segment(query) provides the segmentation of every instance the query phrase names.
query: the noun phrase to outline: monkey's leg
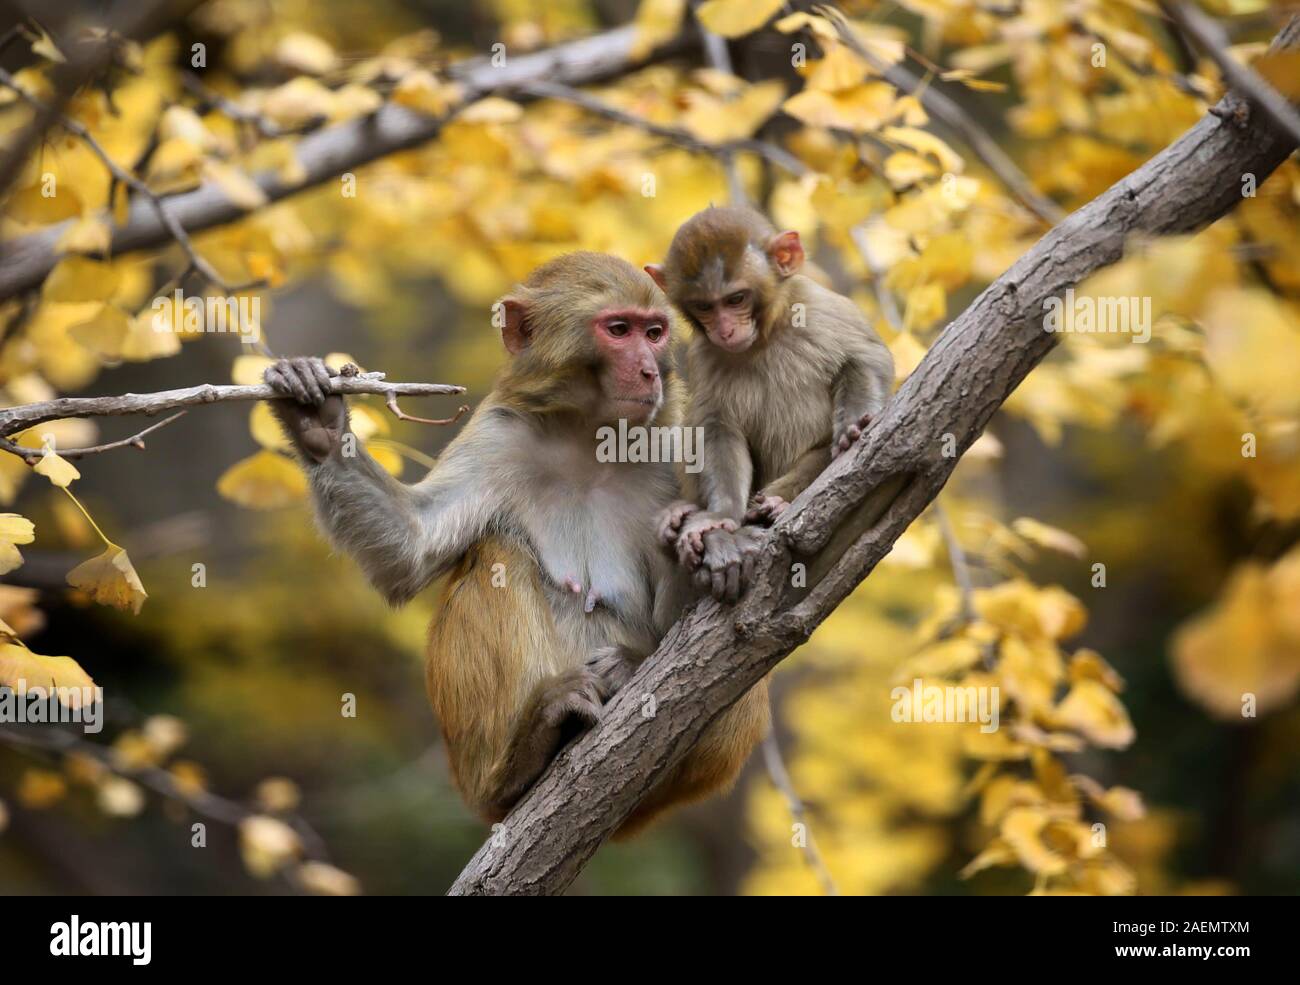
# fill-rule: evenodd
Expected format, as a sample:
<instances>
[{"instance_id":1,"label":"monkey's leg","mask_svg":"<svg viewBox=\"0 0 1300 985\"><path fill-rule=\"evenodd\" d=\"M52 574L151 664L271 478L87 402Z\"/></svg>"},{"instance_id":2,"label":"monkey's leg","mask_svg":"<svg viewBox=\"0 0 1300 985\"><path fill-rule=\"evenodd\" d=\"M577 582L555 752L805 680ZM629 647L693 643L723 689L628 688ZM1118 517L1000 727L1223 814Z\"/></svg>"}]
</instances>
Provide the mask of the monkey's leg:
<instances>
[{"instance_id":1,"label":"monkey's leg","mask_svg":"<svg viewBox=\"0 0 1300 985\"><path fill-rule=\"evenodd\" d=\"M832 459L830 445L820 445L806 452L798 458L790 469L783 475L764 486L752 499L745 517L745 523L771 523L799 493L803 491L829 464Z\"/></svg>"},{"instance_id":2,"label":"monkey's leg","mask_svg":"<svg viewBox=\"0 0 1300 985\"><path fill-rule=\"evenodd\" d=\"M726 789L734 782L755 746L760 742L770 727L770 715L767 681L763 678L707 729L693 748L647 795L612 837L619 840L635 835L661 814L675 806L700 799Z\"/></svg>"},{"instance_id":3,"label":"monkey's leg","mask_svg":"<svg viewBox=\"0 0 1300 985\"><path fill-rule=\"evenodd\" d=\"M430 699L441 724L454 780L470 807L493 822L502 818L568 740L595 721L612 685L593 669L582 666L567 651L557 633L533 557L512 543L491 537L475 546L449 578L431 626L426 676Z\"/></svg>"}]
</instances>

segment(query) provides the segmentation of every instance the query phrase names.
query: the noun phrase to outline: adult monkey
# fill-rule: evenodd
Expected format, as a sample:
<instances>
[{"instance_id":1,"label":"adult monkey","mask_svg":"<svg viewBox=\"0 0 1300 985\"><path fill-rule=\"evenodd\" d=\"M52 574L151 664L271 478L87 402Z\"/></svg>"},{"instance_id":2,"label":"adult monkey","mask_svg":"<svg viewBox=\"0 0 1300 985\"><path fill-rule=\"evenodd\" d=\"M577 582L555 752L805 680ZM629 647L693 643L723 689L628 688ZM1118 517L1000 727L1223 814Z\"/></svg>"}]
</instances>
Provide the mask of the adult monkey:
<instances>
[{"instance_id":1,"label":"adult monkey","mask_svg":"<svg viewBox=\"0 0 1300 985\"><path fill-rule=\"evenodd\" d=\"M602 706L657 644L691 596L687 581L658 545L653 518L679 494L672 464L599 462L596 429L627 418L629 425L676 424L680 399L669 369L670 307L650 277L620 259L596 253L573 253L546 263L501 302L503 341L511 359L493 389L426 477L414 486L395 481L349 434L346 402L326 393L332 370L316 357L279 360L264 377L285 399L270 402L309 476L318 519L331 540L356 558L374 586L394 605L408 601L437 577L447 574L431 626L427 663L427 689L446 742L454 778L468 804L488 821L500 821L573 735L597 721ZM618 833L630 834L666 808L730 784L768 726L767 684L763 681L716 721L682 762L646 796Z\"/></svg>"}]
</instances>

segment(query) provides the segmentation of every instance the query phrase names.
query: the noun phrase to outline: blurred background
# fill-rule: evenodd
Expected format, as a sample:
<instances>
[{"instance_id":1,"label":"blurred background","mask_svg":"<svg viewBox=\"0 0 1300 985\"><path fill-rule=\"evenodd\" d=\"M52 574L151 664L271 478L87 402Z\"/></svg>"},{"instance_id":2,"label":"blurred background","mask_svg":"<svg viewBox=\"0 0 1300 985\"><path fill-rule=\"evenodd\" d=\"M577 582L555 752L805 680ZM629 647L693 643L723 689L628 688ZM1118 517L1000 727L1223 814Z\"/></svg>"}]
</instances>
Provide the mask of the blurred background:
<instances>
[{"instance_id":1,"label":"blurred background","mask_svg":"<svg viewBox=\"0 0 1300 985\"><path fill-rule=\"evenodd\" d=\"M490 304L540 261L571 248L603 249L639 264L660 258L678 224L699 208L741 196L802 235L811 255L875 322L905 378L946 324L1053 222L924 111L925 88L942 88L1058 211L1079 207L1178 137L1222 92L1218 68L1153 8L1120 2L906 0L842 4L854 36L880 63L907 67L918 87L900 91L837 34L834 18L805 4L490 0L215 0L160 9L161 28L128 45L63 110L158 196L207 182L244 201L245 219L196 234L193 246L231 286L259 280L260 332L274 354L333 354L400 381L460 383L477 403L503 361ZM1300 880L1300 171L1293 157L1218 224L1192 238L1132 244L1124 261L1080 287L1080 295L1151 297L1155 321L1149 344L1118 335L1071 335L1011 398L940 498L867 582L772 677L777 743L790 781L784 793L758 753L732 794L683 811L636 841L602 847L571 891L580 894L752 894L1293 893ZM53 742L49 726L0 724L0 891L11 894L443 893L486 835L457 797L423 686L422 647L433 593L393 612L315 532L299 474L252 403L203 406L133 447L84 458L68 491L1 452L0 493L35 529L0 588L0 617L33 654L69 656L106 691L105 731ZM155 336L140 321L191 260L177 244L106 258L102 238L126 194L77 134L58 128L30 152L3 206L5 243L60 226L59 266L36 287L0 302L0 380L5 404L258 379L266 354L227 335ZM456 67L503 47L507 57L631 25L637 41L583 90L633 123L563 100L502 91L471 102L431 140L348 172L275 203L249 189L249 176L272 172L295 183L294 147L390 102L435 118L457 105ZM80 26L114 13L102 3L51 12L4 4L2 65L17 84L52 101ZM1001 687L1003 728L893 722L891 689L917 680ZM373 397L356 414L371 451L414 482L456 430L395 421ZM1204 7L1263 76L1296 82L1296 62L1272 65L1263 50L1288 13L1281 4L1225 0ZM67 573L106 548L85 514L128 556L149 596L137 613L100 604ZM50 424L61 448L125 438L147 422L124 419ZM6 85L0 135L14 147L34 110ZM754 138L794 154L799 173L727 143ZM408 414L450 415L455 398L404 401ZM223 291L191 273L186 291ZM63 192L39 194L48 173Z\"/></svg>"}]
</instances>

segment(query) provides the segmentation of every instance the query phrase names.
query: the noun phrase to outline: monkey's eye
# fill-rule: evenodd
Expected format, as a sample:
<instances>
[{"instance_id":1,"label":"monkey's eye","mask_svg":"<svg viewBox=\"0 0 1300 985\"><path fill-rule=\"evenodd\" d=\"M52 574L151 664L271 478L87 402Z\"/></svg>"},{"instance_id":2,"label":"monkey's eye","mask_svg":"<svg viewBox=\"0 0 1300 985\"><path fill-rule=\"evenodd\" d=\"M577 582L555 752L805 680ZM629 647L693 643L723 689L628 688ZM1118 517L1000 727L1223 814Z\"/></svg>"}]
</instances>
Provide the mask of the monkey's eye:
<instances>
[{"instance_id":1,"label":"monkey's eye","mask_svg":"<svg viewBox=\"0 0 1300 985\"><path fill-rule=\"evenodd\" d=\"M607 330L610 335L617 338L625 337L628 333L629 329L627 323L620 321L612 322L607 325Z\"/></svg>"},{"instance_id":2,"label":"monkey's eye","mask_svg":"<svg viewBox=\"0 0 1300 985\"><path fill-rule=\"evenodd\" d=\"M732 307L737 307L741 305L745 302L747 296L746 292L741 291L730 295L726 300L728 305Z\"/></svg>"},{"instance_id":3,"label":"monkey's eye","mask_svg":"<svg viewBox=\"0 0 1300 985\"><path fill-rule=\"evenodd\" d=\"M713 304L707 301L697 301L692 303L692 307L697 313L706 314L712 310Z\"/></svg>"},{"instance_id":4,"label":"monkey's eye","mask_svg":"<svg viewBox=\"0 0 1300 985\"><path fill-rule=\"evenodd\" d=\"M662 325L658 324L651 324L646 331L646 337L652 342L657 342L664 336L664 329Z\"/></svg>"}]
</instances>

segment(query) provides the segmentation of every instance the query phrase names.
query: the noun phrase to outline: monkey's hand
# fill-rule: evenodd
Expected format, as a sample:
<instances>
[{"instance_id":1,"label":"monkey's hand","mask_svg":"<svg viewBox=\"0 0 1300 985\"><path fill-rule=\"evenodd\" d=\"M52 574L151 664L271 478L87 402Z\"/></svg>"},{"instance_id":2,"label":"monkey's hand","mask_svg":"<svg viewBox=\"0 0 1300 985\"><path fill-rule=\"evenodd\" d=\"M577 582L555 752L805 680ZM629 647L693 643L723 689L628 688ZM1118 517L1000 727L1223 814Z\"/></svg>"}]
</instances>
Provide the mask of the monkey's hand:
<instances>
[{"instance_id":1,"label":"monkey's hand","mask_svg":"<svg viewBox=\"0 0 1300 985\"><path fill-rule=\"evenodd\" d=\"M704 537L705 548L701 562L694 576L695 585L700 591L707 592L719 601L734 603L752 580L754 562L761 539L755 527L743 527L733 532L723 529L714 530Z\"/></svg>"},{"instance_id":2,"label":"monkey's hand","mask_svg":"<svg viewBox=\"0 0 1300 985\"><path fill-rule=\"evenodd\" d=\"M848 424L843 430L833 436L830 448L833 459L847 451L858 439L870 423L873 415L865 412L856 422Z\"/></svg>"},{"instance_id":3,"label":"monkey's hand","mask_svg":"<svg viewBox=\"0 0 1300 985\"><path fill-rule=\"evenodd\" d=\"M789 505L785 499L779 496L766 495L760 492L752 497L749 508L744 517L744 522L748 524L753 523L767 526L774 522Z\"/></svg>"},{"instance_id":4,"label":"monkey's hand","mask_svg":"<svg viewBox=\"0 0 1300 985\"><path fill-rule=\"evenodd\" d=\"M703 510L697 510L688 516L682 524L676 544L676 549L680 563L692 571L698 568L705 553L704 537L712 531L734 532L738 525L735 521L721 515Z\"/></svg>"},{"instance_id":5,"label":"monkey's hand","mask_svg":"<svg viewBox=\"0 0 1300 985\"><path fill-rule=\"evenodd\" d=\"M264 371L263 378L283 399L269 401L269 405L295 448L306 458L317 463L325 461L341 444L344 435L348 430L348 413L344 398L329 393L330 379L341 374L316 357L297 357L278 360Z\"/></svg>"},{"instance_id":6,"label":"monkey's hand","mask_svg":"<svg viewBox=\"0 0 1300 985\"><path fill-rule=\"evenodd\" d=\"M673 547L680 537L683 523L689 516L699 511L697 504L686 500L678 500L666 507L656 518L655 523L657 536L661 544L666 547Z\"/></svg>"},{"instance_id":7,"label":"monkey's hand","mask_svg":"<svg viewBox=\"0 0 1300 985\"><path fill-rule=\"evenodd\" d=\"M612 693L611 683L586 665L561 673L542 682L534 692L517 722L505 753L494 770L489 808L492 814L504 816L537 779L564 745L574 737L594 725L600 718L604 702Z\"/></svg>"}]
</instances>

